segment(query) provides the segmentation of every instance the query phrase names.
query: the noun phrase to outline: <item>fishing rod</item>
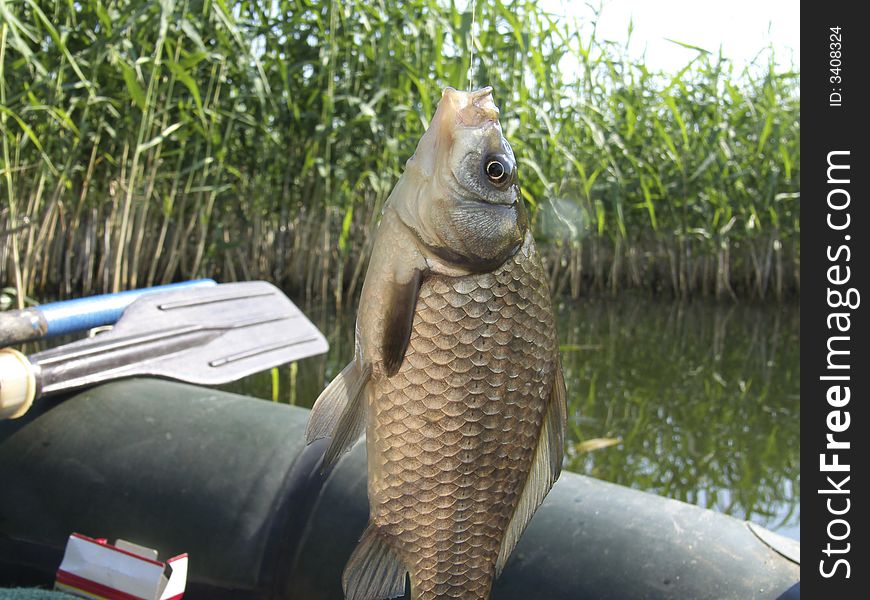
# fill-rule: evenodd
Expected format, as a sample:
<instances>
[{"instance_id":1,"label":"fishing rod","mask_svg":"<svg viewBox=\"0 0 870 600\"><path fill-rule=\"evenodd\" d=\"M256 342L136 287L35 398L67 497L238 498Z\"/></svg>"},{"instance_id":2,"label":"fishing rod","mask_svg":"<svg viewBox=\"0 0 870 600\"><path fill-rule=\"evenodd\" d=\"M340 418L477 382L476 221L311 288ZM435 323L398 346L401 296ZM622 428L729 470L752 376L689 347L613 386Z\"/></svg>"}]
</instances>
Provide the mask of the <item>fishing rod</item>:
<instances>
[{"instance_id":1,"label":"fishing rod","mask_svg":"<svg viewBox=\"0 0 870 600\"><path fill-rule=\"evenodd\" d=\"M86 339L26 356L12 348L0 349L0 418L17 418L25 413L36 398L130 376L154 376L203 385L215 385L229 382L275 366L326 352L329 346L323 335L279 289L266 282L256 281L220 285L141 296L128 307L111 331Z\"/></svg>"}]
</instances>

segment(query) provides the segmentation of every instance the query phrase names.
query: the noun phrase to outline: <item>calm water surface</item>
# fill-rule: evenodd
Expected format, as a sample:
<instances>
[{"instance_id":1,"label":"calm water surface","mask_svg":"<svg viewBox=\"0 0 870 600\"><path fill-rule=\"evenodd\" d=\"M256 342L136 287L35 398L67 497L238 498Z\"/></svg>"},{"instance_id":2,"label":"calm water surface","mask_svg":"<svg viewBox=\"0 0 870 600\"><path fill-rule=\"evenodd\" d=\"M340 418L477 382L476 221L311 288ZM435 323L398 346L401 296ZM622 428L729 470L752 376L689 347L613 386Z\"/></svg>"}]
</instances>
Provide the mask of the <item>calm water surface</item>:
<instances>
[{"instance_id":1,"label":"calm water surface","mask_svg":"<svg viewBox=\"0 0 870 600\"><path fill-rule=\"evenodd\" d=\"M753 521L798 540L800 535L799 386L799 311L797 306L771 307L657 303L646 300L597 300L560 305L559 322L563 365L568 392L570 422L566 457L568 470L677 499ZM310 407L325 384L345 366L352 354L353 312L308 307L306 312L328 337L332 348L326 356L314 358L225 387L238 392Z\"/></svg>"}]
</instances>

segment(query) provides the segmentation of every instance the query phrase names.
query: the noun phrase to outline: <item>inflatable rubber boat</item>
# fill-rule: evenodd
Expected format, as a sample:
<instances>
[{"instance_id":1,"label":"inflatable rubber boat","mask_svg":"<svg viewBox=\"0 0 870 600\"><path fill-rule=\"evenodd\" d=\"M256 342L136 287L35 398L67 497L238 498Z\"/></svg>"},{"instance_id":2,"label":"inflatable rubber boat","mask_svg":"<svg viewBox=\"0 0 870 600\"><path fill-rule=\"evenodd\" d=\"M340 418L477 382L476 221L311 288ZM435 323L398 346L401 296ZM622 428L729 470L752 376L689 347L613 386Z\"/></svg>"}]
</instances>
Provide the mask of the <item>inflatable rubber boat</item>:
<instances>
[{"instance_id":1,"label":"inflatable rubber boat","mask_svg":"<svg viewBox=\"0 0 870 600\"><path fill-rule=\"evenodd\" d=\"M319 470L325 439L306 447L302 438L309 411L207 388L142 377L109 383L62 397L41 400L21 419L0 421L0 586L51 586L70 533L129 540L158 550L160 556L190 555L186 599L271 599L342 600L341 572L367 522L365 445L360 443L324 478ZM799 544L755 525L702 508L571 473L564 472L529 526L492 593L493 600L668 599L788 599L800 597Z\"/></svg>"}]
</instances>

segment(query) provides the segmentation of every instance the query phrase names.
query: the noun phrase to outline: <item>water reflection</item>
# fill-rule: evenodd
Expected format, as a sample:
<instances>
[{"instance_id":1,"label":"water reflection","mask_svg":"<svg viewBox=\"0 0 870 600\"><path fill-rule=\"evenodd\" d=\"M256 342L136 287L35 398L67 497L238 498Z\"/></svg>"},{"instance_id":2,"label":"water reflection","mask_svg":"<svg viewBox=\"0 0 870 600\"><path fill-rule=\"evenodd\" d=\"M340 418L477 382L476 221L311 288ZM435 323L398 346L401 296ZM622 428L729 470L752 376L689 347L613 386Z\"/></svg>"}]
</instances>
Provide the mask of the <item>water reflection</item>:
<instances>
[{"instance_id":1,"label":"water reflection","mask_svg":"<svg viewBox=\"0 0 870 600\"><path fill-rule=\"evenodd\" d=\"M752 520L798 539L799 533L799 320L797 308L657 304L625 301L585 303L562 307L560 318L564 343L582 348L575 351L563 351L563 366L569 388L571 417L567 468L613 482L653 492ZM621 437L621 445L590 453L576 453L576 442L597 437Z\"/></svg>"},{"instance_id":2,"label":"water reflection","mask_svg":"<svg viewBox=\"0 0 870 600\"><path fill-rule=\"evenodd\" d=\"M569 393L569 427L567 469L710 508L756 522L794 538L799 538L800 463L799 458L799 316L797 307L718 306L699 304L680 306L643 300L598 301L564 304L558 308L563 365ZM279 369L277 400L310 406L326 382L339 372L352 355L353 315L347 311L340 315L323 306L305 310L331 340L329 355L305 360L296 367ZM266 398L273 397L273 378L266 373L225 388ZM622 442L587 452L581 443L597 438L618 438Z\"/></svg>"}]
</instances>

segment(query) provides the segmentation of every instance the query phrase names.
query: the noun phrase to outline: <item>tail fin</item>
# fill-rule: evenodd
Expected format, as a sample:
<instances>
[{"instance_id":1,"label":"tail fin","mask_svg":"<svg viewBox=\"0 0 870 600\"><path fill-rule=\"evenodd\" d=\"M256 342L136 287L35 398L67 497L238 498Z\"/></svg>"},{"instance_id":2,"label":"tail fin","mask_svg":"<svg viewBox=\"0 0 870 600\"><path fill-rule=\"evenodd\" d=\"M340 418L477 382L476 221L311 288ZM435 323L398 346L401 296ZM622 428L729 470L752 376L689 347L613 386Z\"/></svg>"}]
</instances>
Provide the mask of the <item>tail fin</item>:
<instances>
[{"instance_id":1,"label":"tail fin","mask_svg":"<svg viewBox=\"0 0 870 600\"><path fill-rule=\"evenodd\" d=\"M394 551L384 539L375 525L369 524L346 565L343 575L343 587L346 600L385 600L402 597L405 592L407 570Z\"/></svg>"}]
</instances>

